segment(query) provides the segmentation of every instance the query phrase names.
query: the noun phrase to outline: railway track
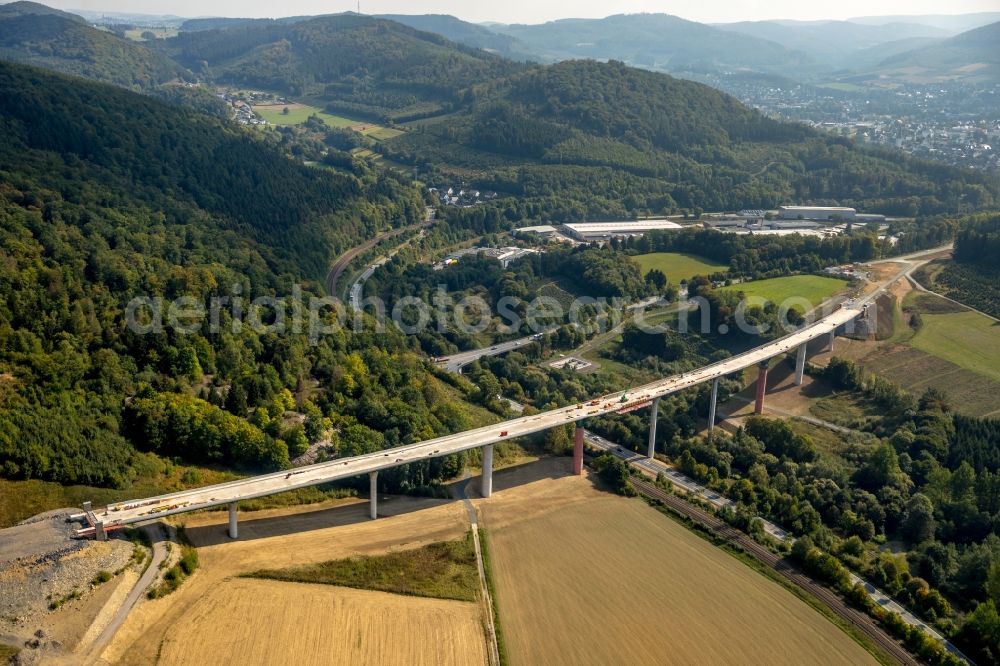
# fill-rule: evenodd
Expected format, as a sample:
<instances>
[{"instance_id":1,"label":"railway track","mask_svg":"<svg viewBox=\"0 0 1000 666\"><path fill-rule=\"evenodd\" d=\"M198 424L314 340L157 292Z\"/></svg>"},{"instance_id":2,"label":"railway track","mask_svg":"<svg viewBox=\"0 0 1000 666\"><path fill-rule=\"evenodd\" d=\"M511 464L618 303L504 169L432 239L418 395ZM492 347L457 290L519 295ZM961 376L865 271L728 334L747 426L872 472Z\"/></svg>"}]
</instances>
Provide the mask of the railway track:
<instances>
[{"instance_id":1,"label":"railway track","mask_svg":"<svg viewBox=\"0 0 1000 666\"><path fill-rule=\"evenodd\" d=\"M330 268L325 281L327 292L330 296L336 297L337 282L348 266L357 256L373 248L381 242L398 236L406 232L428 227L433 224L433 220L427 220L423 222L414 224L392 230L375 236L364 243L349 250L340 256Z\"/></svg>"},{"instance_id":2,"label":"railway track","mask_svg":"<svg viewBox=\"0 0 1000 666\"><path fill-rule=\"evenodd\" d=\"M819 600L838 616L861 631L887 654L904 666L918 666L922 663L880 627L869 615L849 606L834 592L793 567L780 556L774 553L745 534L710 513L671 494L642 479L633 477L632 482L635 488L645 496L659 501L674 511L703 525L725 541L738 547L782 576Z\"/></svg>"}]
</instances>

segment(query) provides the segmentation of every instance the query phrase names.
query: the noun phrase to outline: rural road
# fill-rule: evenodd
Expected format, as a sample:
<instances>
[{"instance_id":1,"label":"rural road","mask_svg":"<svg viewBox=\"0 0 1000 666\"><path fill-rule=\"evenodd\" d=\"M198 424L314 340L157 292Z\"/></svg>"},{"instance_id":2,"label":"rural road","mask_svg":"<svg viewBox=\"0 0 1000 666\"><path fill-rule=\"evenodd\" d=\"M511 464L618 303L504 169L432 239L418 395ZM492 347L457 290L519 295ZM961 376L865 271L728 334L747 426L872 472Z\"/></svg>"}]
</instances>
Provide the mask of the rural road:
<instances>
[{"instance_id":1,"label":"rural road","mask_svg":"<svg viewBox=\"0 0 1000 666\"><path fill-rule=\"evenodd\" d=\"M450 372L459 372L461 368L472 363L480 358L500 355L516 349L525 345L547 333L556 330L557 326L553 326L535 334L518 339L500 343L487 347L453 354L438 361ZM651 297L627 306L626 311L632 311L639 310L659 303L663 300L659 297ZM602 335L612 333L624 324L620 325Z\"/></svg>"},{"instance_id":2,"label":"rural road","mask_svg":"<svg viewBox=\"0 0 1000 666\"><path fill-rule=\"evenodd\" d=\"M99 663L101 655L125 620L132 609L144 594L155 579L160 570L161 563L165 561L167 554L164 530L160 523L153 523L142 527L152 542L152 559L112 619L88 649L86 655L82 658L82 663L89 664Z\"/></svg>"}]
</instances>

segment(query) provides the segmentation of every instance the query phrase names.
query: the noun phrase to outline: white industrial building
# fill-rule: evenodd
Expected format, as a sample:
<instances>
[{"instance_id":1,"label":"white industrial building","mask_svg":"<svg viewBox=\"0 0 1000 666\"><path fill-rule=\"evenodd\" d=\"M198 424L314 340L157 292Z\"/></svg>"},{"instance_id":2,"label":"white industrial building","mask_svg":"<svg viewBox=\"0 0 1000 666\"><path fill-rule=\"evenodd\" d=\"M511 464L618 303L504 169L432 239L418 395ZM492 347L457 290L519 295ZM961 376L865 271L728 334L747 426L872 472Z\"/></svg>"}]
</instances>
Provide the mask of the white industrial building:
<instances>
[{"instance_id":1,"label":"white industrial building","mask_svg":"<svg viewBox=\"0 0 1000 666\"><path fill-rule=\"evenodd\" d=\"M779 206L779 218L786 220L829 220L850 221L855 219L857 212L855 208L824 206Z\"/></svg>"},{"instance_id":2,"label":"white industrial building","mask_svg":"<svg viewBox=\"0 0 1000 666\"><path fill-rule=\"evenodd\" d=\"M664 219L649 219L645 220L636 220L609 222L593 222L564 224L563 228L568 235L580 241L595 241L638 236L651 231L666 230L678 230L684 227L674 222Z\"/></svg>"}]
</instances>

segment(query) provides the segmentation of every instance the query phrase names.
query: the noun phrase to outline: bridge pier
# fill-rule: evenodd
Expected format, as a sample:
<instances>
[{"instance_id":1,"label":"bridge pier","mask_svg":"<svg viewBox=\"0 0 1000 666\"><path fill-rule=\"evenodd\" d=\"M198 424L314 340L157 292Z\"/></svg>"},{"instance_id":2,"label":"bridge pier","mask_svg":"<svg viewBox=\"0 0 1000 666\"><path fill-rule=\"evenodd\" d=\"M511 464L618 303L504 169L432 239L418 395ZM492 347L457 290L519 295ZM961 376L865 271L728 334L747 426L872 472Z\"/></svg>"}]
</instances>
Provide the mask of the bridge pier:
<instances>
[{"instance_id":1,"label":"bridge pier","mask_svg":"<svg viewBox=\"0 0 1000 666\"><path fill-rule=\"evenodd\" d=\"M573 461L573 475L582 475L583 465L584 433L584 429L578 424L575 429L574 438Z\"/></svg>"},{"instance_id":2,"label":"bridge pier","mask_svg":"<svg viewBox=\"0 0 1000 666\"><path fill-rule=\"evenodd\" d=\"M708 431L710 432L714 429L717 407L718 389L720 378L715 378L712 382L709 410L708 423Z\"/></svg>"},{"instance_id":3,"label":"bridge pier","mask_svg":"<svg viewBox=\"0 0 1000 666\"><path fill-rule=\"evenodd\" d=\"M828 339L826 349L827 352L833 352L834 343L836 336L836 331L834 330L828 334Z\"/></svg>"},{"instance_id":4,"label":"bridge pier","mask_svg":"<svg viewBox=\"0 0 1000 666\"><path fill-rule=\"evenodd\" d=\"M377 518L377 505L378 501L377 484L378 471L369 472L370 488L369 495L370 493L370 518L374 520Z\"/></svg>"},{"instance_id":5,"label":"bridge pier","mask_svg":"<svg viewBox=\"0 0 1000 666\"><path fill-rule=\"evenodd\" d=\"M796 386L800 386L803 382L805 364L806 360L808 342L801 344L797 351L794 382Z\"/></svg>"},{"instance_id":6,"label":"bridge pier","mask_svg":"<svg viewBox=\"0 0 1000 666\"><path fill-rule=\"evenodd\" d=\"M482 467L481 490L481 496L484 498L490 498L492 491L493 455L493 444L483 446L482 455Z\"/></svg>"},{"instance_id":7,"label":"bridge pier","mask_svg":"<svg viewBox=\"0 0 1000 666\"><path fill-rule=\"evenodd\" d=\"M107 533L103 521L97 521L95 524L95 539L98 541L107 541Z\"/></svg>"},{"instance_id":8,"label":"bridge pier","mask_svg":"<svg viewBox=\"0 0 1000 666\"><path fill-rule=\"evenodd\" d=\"M238 531L237 512L238 502L232 502L228 504L229 520L228 534L231 539L238 539Z\"/></svg>"},{"instance_id":9,"label":"bridge pier","mask_svg":"<svg viewBox=\"0 0 1000 666\"><path fill-rule=\"evenodd\" d=\"M769 367L769 360L764 360L759 365L759 372L756 384L756 391L755 414L763 414L764 402L766 392L766 385Z\"/></svg>"},{"instance_id":10,"label":"bridge pier","mask_svg":"<svg viewBox=\"0 0 1000 666\"><path fill-rule=\"evenodd\" d=\"M658 410L661 398L662 396L654 399L652 403L651 409L650 428L649 432L647 457L651 459L654 458L655 452L655 443L657 426Z\"/></svg>"}]
</instances>

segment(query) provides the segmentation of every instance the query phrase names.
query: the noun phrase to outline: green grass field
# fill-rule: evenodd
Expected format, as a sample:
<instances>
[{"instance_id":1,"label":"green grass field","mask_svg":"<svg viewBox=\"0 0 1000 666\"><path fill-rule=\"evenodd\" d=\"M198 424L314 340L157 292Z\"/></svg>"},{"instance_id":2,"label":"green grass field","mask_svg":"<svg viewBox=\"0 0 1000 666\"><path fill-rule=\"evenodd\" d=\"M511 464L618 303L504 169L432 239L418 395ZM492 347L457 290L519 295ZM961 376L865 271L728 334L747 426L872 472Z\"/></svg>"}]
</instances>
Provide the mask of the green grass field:
<instances>
[{"instance_id":1,"label":"green grass field","mask_svg":"<svg viewBox=\"0 0 1000 666\"><path fill-rule=\"evenodd\" d=\"M261 105L253 107L254 112L270 124L278 126L298 125L306 122L310 116L316 115L324 121L329 127L338 128L345 128L350 127L367 136L380 141L390 139L403 134L403 130L387 127L377 124L327 113L316 107L299 103L290 103L285 105ZM290 110L288 114L282 113L286 107Z\"/></svg>"},{"instance_id":2,"label":"green grass field","mask_svg":"<svg viewBox=\"0 0 1000 666\"><path fill-rule=\"evenodd\" d=\"M633 257L639 264L643 275L654 269L662 271L667 277L669 282L675 285L696 275L708 275L728 271L728 266L691 254L662 252L640 255Z\"/></svg>"},{"instance_id":3,"label":"green grass field","mask_svg":"<svg viewBox=\"0 0 1000 666\"><path fill-rule=\"evenodd\" d=\"M742 292L749 299L763 299L780 305L789 299L800 299L805 301L788 303L799 312L807 311L821 304L846 286L846 281L836 278L811 275L797 275L747 282L723 288L728 291ZM810 304L810 308L805 307L805 302Z\"/></svg>"},{"instance_id":4,"label":"green grass field","mask_svg":"<svg viewBox=\"0 0 1000 666\"><path fill-rule=\"evenodd\" d=\"M374 139L379 140L385 140L393 138L404 133L402 130L376 125L366 125L361 131L361 133Z\"/></svg>"},{"instance_id":5,"label":"green grass field","mask_svg":"<svg viewBox=\"0 0 1000 666\"><path fill-rule=\"evenodd\" d=\"M922 326L908 343L912 347L948 361L958 366L986 376L996 381L1000 381L1000 325L986 317L974 312L955 312L944 314L921 314Z\"/></svg>"},{"instance_id":6,"label":"green grass field","mask_svg":"<svg viewBox=\"0 0 1000 666\"><path fill-rule=\"evenodd\" d=\"M311 115L317 115L330 127L347 127L361 123L361 121L351 119L326 113L316 107L295 103L284 105L268 105L254 106L252 111L271 124L281 126L303 124ZM283 110L286 106L289 110L288 114L283 114Z\"/></svg>"}]
</instances>

